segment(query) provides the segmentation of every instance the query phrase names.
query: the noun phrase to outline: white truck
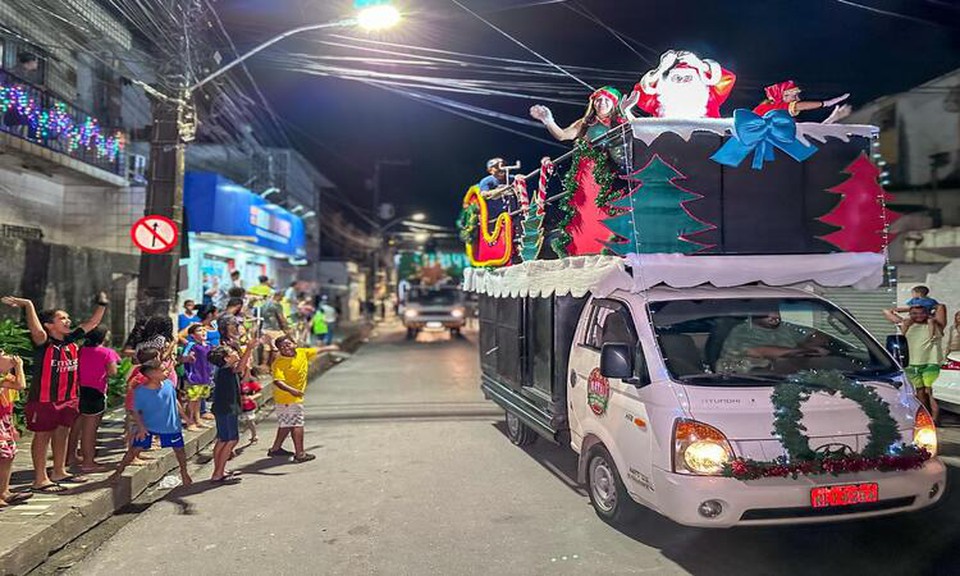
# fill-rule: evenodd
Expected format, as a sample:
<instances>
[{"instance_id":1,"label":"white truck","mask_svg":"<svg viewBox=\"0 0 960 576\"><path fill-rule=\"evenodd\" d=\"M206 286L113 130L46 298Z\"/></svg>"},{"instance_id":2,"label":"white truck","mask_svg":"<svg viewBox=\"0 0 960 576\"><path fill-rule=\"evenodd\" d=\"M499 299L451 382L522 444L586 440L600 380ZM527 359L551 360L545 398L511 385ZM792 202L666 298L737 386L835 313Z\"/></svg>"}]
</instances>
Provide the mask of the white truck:
<instances>
[{"instance_id":1,"label":"white truck","mask_svg":"<svg viewBox=\"0 0 960 576\"><path fill-rule=\"evenodd\" d=\"M505 409L509 439L521 446L541 437L570 446L579 456L579 481L585 485L598 516L612 523L629 522L640 504L684 525L707 527L837 521L913 511L935 504L944 494L947 470L937 456L937 432L894 357L846 312L816 294L815 286L856 286L882 273L883 257L875 253L770 256L722 256L634 255L629 258L582 257L495 269L468 269L464 288L480 294L480 357L483 393ZM895 423L895 440L867 466L859 458L873 439L873 422L859 405L840 394L814 389L801 397L802 421L793 422L795 432L804 434L811 454L861 462L862 472L785 474L770 467L802 466L776 434L773 395L801 374L834 374L876 393ZM739 476L731 471L739 462L740 471L759 462L767 462L768 477ZM900 453L924 454L909 463L891 464Z\"/></svg>"}]
</instances>

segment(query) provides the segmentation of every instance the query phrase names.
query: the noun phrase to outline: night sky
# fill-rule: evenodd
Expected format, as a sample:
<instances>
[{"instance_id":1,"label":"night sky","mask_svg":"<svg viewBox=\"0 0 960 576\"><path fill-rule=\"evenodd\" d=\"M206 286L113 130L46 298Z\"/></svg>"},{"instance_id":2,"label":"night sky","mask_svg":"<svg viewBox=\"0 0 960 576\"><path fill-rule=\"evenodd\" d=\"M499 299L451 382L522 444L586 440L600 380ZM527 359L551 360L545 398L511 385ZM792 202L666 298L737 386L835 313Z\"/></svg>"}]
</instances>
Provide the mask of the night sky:
<instances>
[{"instance_id":1,"label":"night sky","mask_svg":"<svg viewBox=\"0 0 960 576\"><path fill-rule=\"evenodd\" d=\"M926 22L875 13L834 0L728 0L711 2L684 0L582 0L578 1L607 25L647 46L636 46L644 61L602 28L560 3L515 8L535 3L530 0L460 0L553 62L634 72L630 81L617 84L625 94L666 49L686 49L716 60L739 76L735 91L722 110L728 116L737 107L752 107L763 99L762 86L788 79L798 81L808 99L822 99L850 91L854 107L883 95L906 90L960 66L960 3L952 0L858 0L854 3L897 13ZM294 146L337 184L344 198L362 208L371 208L372 196L363 186L377 159L409 159L410 168L385 168L383 201L395 202L403 211L426 210L434 223L449 225L455 219L463 192L484 175L485 160L496 155L523 162L524 172L534 169L541 156L561 154L563 150L476 123L387 91L348 80L311 75L283 69L284 54L300 52L363 56L360 52L318 44L319 32L288 40L249 62L251 71L278 114ZM498 57L531 60L536 58L447 0L404 0L397 3L408 15L399 28L374 36L380 40ZM352 0L229 0L215 5L241 51L290 27L333 20L351 13ZM532 101L493 96L440 94L467 103L525 118ZM559 124L565 125L582 116L583 105L551 104ZM549 140L546 130L510 125ZM355 37L370 37L362 31L338 31ZM584 103L589 90L581 88Z\"/></svg>"}]
</instances>

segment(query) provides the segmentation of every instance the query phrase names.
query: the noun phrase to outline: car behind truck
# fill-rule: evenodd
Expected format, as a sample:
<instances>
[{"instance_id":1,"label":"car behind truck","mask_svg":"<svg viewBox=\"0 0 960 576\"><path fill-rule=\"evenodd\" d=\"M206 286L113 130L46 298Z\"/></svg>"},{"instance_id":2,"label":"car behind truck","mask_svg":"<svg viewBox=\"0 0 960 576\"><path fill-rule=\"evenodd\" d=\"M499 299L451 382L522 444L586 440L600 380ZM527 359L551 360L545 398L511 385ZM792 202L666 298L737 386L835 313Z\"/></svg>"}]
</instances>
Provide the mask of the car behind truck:
<instances>
[{"instance_id":1,"label":"car behind truck","mask_svg":"<svg viewBox=\"0 0 960 576\"><path fill-rule=\"evenodd\" d=\"M883 266L881 255L833 254L777 258L774 264L747 256L696 256L670 261L669 270L652 265L628 267L620 258L596 257L593 274L551 281L546 263L525 272L517 268L468 271L466 287L480 292L480 354L483 393L505 409L508 437L519 446L541 438L569 446L578 454L578 474L599 517L611 522L629 522L640 504L685 525L706 527L832 521L907 512L930 506L942 497L946 480L945 466L937 457L937 436L932 420L916 398L897 361L847 313L810 290L769 286L759 280L776 275L781 285L826 281L853 284L866 268ZM775 391L808 390L799 397L804 429L810 453L804 459L834 469L808 471L774 430L791 422L774 405ZM886 407L895 428L882 455L870 456L873 420L867 418L864 396ZM685 267L723 269L723 289L704 283L676 288ZM842 461L855 469L836 470Z\"/></svg>"}]
</instances>

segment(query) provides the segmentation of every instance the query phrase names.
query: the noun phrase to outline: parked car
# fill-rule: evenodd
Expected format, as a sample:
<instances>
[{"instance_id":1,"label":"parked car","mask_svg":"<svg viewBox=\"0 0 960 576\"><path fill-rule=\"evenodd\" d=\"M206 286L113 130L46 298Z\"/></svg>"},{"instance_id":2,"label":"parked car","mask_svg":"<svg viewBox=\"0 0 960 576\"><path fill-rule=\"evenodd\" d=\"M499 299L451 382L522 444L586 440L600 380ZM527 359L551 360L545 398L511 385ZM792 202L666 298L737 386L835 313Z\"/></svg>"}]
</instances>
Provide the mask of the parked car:
<instances>
[{"instance_id":1,"label":"parked car","mask_svg":"<svg viewBox=\"0 0 960 576\"><path fill-rule=\"evenodd\" d=\"M941 409L960 414L960 352L949 353L941 368L940 374L933 386L933 393L934 397L938 402Z\"/></svg>"}]
</instances>

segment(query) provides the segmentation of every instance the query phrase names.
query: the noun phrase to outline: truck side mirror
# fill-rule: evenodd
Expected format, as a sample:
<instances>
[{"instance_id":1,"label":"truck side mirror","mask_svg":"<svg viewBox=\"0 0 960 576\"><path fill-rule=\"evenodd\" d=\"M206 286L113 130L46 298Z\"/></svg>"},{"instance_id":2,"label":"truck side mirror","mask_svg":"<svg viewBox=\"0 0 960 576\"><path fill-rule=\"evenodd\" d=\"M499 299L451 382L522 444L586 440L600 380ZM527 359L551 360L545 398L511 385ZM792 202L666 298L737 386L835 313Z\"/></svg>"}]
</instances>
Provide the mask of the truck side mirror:
<instances>
[{"instance_id":1,"label":"truck side mirror","mask_svg":"<svg viewBox=\"0 0 960 576\"><path fill-rule=\"evenodd\" d=\"M909 363L909 352L908 345L905 335L888 335L886 338L886 349L899 363L901 367L906 367Z\"/></svg>"},{"instance_id":2,"label":"truck side mirror","mask_svg":"<svg viewBox=\"0 0 960 576\"><path fill-rule=\"evenodd\" d=\"M606 378L613 378L625 380L633 379L635 375L634 371L635 367L634 360L635 353L633 349L630 345L622 343L604 343L601 350L600 369L601 375Z\"/></svg>"}]
</instances>

